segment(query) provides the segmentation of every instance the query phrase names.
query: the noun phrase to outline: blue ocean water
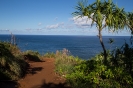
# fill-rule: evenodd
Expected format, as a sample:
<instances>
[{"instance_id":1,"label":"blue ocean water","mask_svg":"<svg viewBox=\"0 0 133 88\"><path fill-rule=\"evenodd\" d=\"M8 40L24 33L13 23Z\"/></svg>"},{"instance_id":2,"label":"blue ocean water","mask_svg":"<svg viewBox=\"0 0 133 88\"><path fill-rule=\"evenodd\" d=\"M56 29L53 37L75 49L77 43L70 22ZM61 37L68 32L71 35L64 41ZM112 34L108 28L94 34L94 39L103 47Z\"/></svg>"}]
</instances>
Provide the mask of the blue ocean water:
<instances>
[{"instance_id":1,"label":"blue ocean water","mask_svg":"<svg viewBox=\"0 0 133 88\"><path fill-rule=\"evenodd\" d=\"M42 54L44 54L48 52L54 52L54 53L58 50L63 50L63 48L64 48L68 49L71 53L72 55L77 56L83 59L88 59L94 56L102 51L102 48L100 44L99 40L97 36L70 36L48 35L15 35L16 39L16 42L21 51L32 50L37 51ZM117 47L121 47L125 42L125 41L129 43L130 41L130 36L103 36L103 40L107 49L113 49ZM0 35L0 41L6 41L10 42L11 38L11 35ZM115 41L114 42L113 44L109 44L109 38L111 38Z\"/></svg>"}]
</instances>

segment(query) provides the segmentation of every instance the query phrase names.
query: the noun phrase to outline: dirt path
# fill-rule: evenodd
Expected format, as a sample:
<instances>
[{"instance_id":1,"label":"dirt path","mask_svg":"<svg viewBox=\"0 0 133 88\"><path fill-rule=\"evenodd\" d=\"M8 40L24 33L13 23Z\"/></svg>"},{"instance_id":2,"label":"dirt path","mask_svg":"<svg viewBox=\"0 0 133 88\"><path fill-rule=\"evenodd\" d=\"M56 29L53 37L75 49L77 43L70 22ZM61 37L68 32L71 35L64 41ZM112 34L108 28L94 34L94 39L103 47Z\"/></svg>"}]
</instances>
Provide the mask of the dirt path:
<instances>
[{"instance_id":1,"label":"dirt path","mask_svg":"<svg viewBox=\"0 0 133 88\"><path fill-rule=\"evenodd\" d=\"M66 85L65 81L66 80L60 77L56 74L55 75L54 68L55 68L54 63L54 59L45 59L45 61L43 62L33 62L29 63L30 65L30 69L29 67L28 73L23 79L19 80L20 87L18 88L70 88Z\"/></svg>"}]
</instances>

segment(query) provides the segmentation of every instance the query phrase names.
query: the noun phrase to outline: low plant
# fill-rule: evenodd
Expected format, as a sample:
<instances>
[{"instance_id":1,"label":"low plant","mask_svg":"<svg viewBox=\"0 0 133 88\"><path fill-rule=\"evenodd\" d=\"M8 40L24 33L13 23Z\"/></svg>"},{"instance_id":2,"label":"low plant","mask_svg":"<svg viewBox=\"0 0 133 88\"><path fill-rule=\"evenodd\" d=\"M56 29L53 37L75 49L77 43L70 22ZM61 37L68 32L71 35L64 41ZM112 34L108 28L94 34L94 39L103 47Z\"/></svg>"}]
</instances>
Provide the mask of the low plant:
<instances>
[{"instance_id":1,"label":"low plant","mask_svg":"<svg viewBox=\"0 0 133 88\"><path fill-rule=\"evenodd\" d=\"M5 42L0 42L0 80L10 79L12 80L16 80L23 76L25 72L27 65L28 65L24 60L20 51L18 47L14 45L9 44L11 43Z\"/></svg>"},{"instance_id":2,"label":"low plant","mask_svg":"<svg viewBox=\"0 0 133 88\"><path fill-rule=\"evenodd\" d=\"M50 52L48 52L44 54L44 57L47 58L55 58L55 53L51 52L53 53Z\"/></svg>"},{"instance_id":3,"label":"low plant","mask_svg":"<svg viewBox=\"0 0 133 88\"><path fill-rule=\"evenodd\" d=\"M23 52L23 55L25 59L26 60L38 62L42 61L42 57L39 52L30 50L26 50L28 51Z\"/></svg>"},{"instance_id":4,"label":"low plant","mask_svg":"<svg viewBox=\"0 0 133 88\"><path fill-rule=\"evenodd\" d=\"M63 76L67 76L65 75L73 72L73 67L78 64L84 61L78 58L79 57L75 57L69 54L71 53L66 49L61 50L63 51L56 51L55 60L55 68L56 66L55 70L57 73Z\"/></svg>"},{"instance_id":5,"label":"low plant","mask_svg":"<svg viewBox=\"0 0 133 88\"><path fill-rule=\"evenodd\" d=\"M126 43L120 48L115 49L112 51L108 51L107 55L106 64L105 63L104 55L105 54L101 53L90 59L86 61L85 60L81 60L77 57L72 56L69 51L65 49L61 51L57 51L56 54L56 62L55 64L56 68L56 72L65 77L68 84L71 85L72 88L132 88L133 84L133 47L128 47L130 46Z\"/></svg>"},{"instance_id":6,"label":"low plant","mask_svg":"<svg viewBox=\"0 0 133 88\"><path fill-rule=\"evenodd\" d=\"M104 58L103 53L97 55L91 59L87 61L81 62L83 63L78 64L73 67L73 72L66 75L66 79L68 83L73 87L71 88L132 88L133 84L133 75L132 77L133 71L132 65L133 63L133 48L128 45L126 42L120 49L116 49L112 52L108 52L106 65L104 62Z\"/></svg>"}]
</instances>

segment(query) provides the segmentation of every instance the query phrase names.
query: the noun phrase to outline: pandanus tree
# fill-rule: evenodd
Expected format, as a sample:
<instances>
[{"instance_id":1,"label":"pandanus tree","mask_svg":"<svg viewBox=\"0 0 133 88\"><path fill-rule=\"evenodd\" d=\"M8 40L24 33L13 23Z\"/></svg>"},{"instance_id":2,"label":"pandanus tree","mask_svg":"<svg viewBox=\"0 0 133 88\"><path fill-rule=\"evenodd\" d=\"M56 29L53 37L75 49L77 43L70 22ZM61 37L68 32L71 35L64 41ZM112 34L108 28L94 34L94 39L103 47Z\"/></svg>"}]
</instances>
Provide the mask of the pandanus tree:
<instances>
[{"instance_id":1,"label":"pandanus tree","mask_svg":"<svg viewBox=\"0 0 133 88\"><path fill-rule=\"evenodd\" d=\"M127 18L126 23L128 27L131 31L131 36L130 41L132 45L133 41L133 12L128 12L127 14Z\"/></svg>"},{"instance_id":2,"label":"pandanus tree","mask_svg":"<svg viewBox=\"0 0 133 88\"><path fill-rule=\"evenodd\" d=\"M124 29L125 26L126 14L124 10L125 9L121 9L116 6L112 1L112 0L105 1L105 0L103 1L99 0L95 0L97 1L92 4L88 5L86 5L86 1L84 1L78 2L78 4L75 9L78 10L73 13L71 13L75 16L81 17L81 18L85 16L87 16L89 20L90 19L92 20L91 25L91 26L96 25L96 26L98 30L98 37L100 41L100 43L103 49L105 62L106 62L107 58L107 52L103 41L102 34L103 33L101 33L104 28L108 28L108 30L118 31L116 30L120 29Z\"/></svg>"},{"instance_id":3,"label":"pandanus tree","mask_svg":"<svg viewBox=\"0 0 133 88\"><path fill-rule=\"evenodd\" d=\"M133 12L128 12L127 15L127 21L126 22L131 31L132 35L133 33Z\"/></svg>"}]
</instances>

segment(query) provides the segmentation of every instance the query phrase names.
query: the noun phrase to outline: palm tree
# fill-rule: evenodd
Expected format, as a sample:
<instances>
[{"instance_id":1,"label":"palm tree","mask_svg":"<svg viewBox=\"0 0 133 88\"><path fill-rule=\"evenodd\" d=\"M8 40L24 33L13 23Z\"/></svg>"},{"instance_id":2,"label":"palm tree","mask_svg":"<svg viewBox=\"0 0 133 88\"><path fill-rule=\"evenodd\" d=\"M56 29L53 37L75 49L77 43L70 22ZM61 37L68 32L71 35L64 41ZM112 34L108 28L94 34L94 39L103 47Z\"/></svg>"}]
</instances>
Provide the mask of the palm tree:
<instances>
[{"instance_id":1,"label":"palm tree","mask_svg":"<svg viewBox=\"0 0 133 88\"><path fill-rule=\"evenodd\" d=\"M131 31L132 35L133 33L133 12L128 12L127 15L127 22L126 22Z\"/></svg>"},{"instance_id":2,"label":"palm tree","mask_svg":"<svg viewBox=\"0 0 133 88\"><path fill-rule=\"evenodd\" d=\"M117 6L113 4L112 0L108 0L108 2L104 0L103 2L99 0L95 0L97 1L92 4L88 5L86 5L86 2L78 2L78 6L76 6L76 9L77 11L73 13L76 16L82 17L87 16L89 20L90 18L92 21L91 26L96 25L96 26L98 30L98 35L102 48L103 48L105 61L106 63L107 58L107 54L105 46L103 42L102 35L102 29L105 29L103 28L108 27L109 31L110 30L114 29L112 30L117 31L119 29L124 29L125 25L126 16L124 10L125 9L121 9L117 7Z\"/></svg>"},{"instance_id":3,"label":"palm tree","mask_svg":"<svg viewBox=\"0 0 133 88\"><path fill-rule=\"evenodd\" d=\"M127 18L126 23L128 27L131 31L130 43L132 44L133 42L133 12L128 12L127 14Z\"/></svg>"}]
</instances>

